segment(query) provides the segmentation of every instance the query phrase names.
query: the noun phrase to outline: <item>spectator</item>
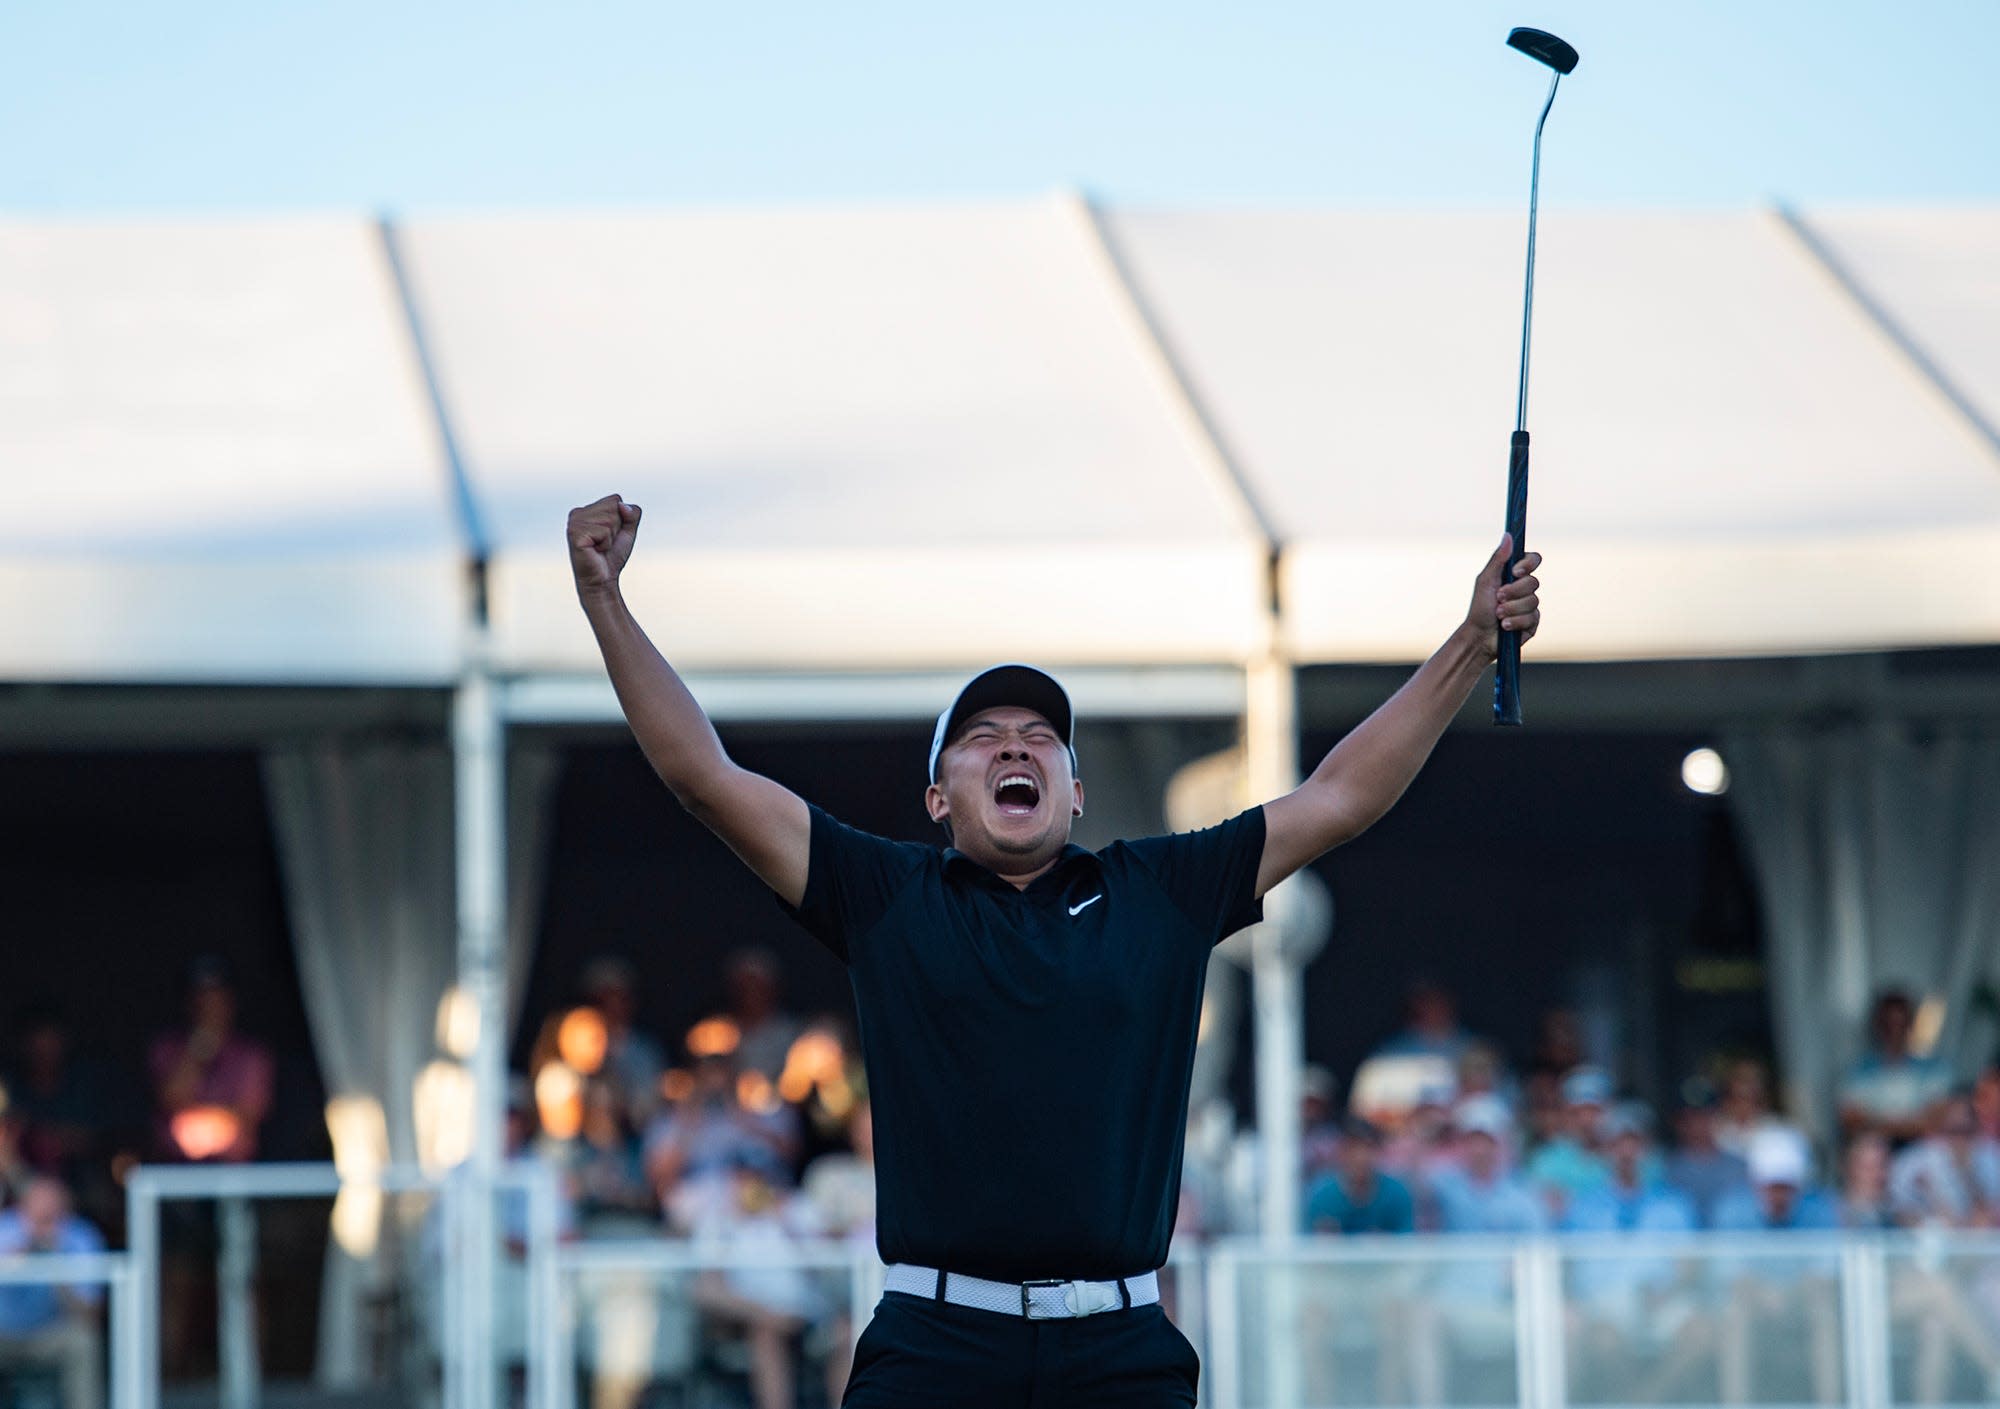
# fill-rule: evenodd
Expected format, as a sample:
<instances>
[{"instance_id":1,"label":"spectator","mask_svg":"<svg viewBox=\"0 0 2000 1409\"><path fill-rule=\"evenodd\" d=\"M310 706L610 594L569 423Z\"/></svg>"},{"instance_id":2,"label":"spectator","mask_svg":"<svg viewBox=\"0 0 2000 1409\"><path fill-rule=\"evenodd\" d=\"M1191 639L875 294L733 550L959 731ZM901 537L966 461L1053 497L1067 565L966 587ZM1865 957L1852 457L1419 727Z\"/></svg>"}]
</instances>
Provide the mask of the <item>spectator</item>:
<instances>
[{"instance_id":1,"label":"spectator","mask_svg":"<svg viewBox=\"0 0 2000 1409\"><path fill-rule=\"evenodd\" d=\"M1342 1136L1343 1123L1336 1119L1334 1078L1325 1067L1314 1064L1303 1068L1301 1084L1301 1181L1307 1188L1336 1167Z\"/></svg>"},{"instance_id":2,"label":"spectator","mask_svg":"<svg viewBox=\"0 0 2000 1409\"><path fill-rule=\"evenodd\" d=\"M1522 1106L1526 1127L1526 1148L1531 1152L1539 1150L1563 1134L1567 1123L1568 1109L1562 1094L1562 1077L1550 1069L1542 1068L1530 1071L1523 1084Z\"/></svg>"},{"instance_id":3,"label":"spectator","mask_svg":"<svg viewBox=\"0 0 2000 1409\"><path fill-rule=\"evenodd\" d=\"M733 1054L709 1052L695 1057L692 1092L685 1099L656 1118L646 1137L644 1151L646 1173L672 1224L685 1231L703 1200L711 1195L710 1184L726 1182L731 1168L741 1165L758 1170L774 1185L788 1185L797 1145L793 1111L774 1102L766 1110L752 1111L743 1104L738 1089L740 1072Z\"/></svg>"},{"instance_id":4,"label":"spectator","mask_svg":"<svg viewBox=\"0 0 2000 1409\"><path fill-rule=\"evenodd\" d=\"M637 974L630 961L615 955L600 955L585 966L578 984L584 999L602 1017L607 1042L600 1077L609 1087L633 1130L643 1130L657 1111L661 1097L660 1087L665 1065L661 1045L635 1025L638 1009Z\"/></svg>"},{"instance_id":5,"label":"spectator","mask_svg":"<svg viewBox=\"0 0 2000 1409\"><path fill-rule=\"evenodd\" d=\"M795 1402L792 1345L810 1328L834 1320L834 1307L807 1269L768 1262L757 1266L757 1255L781 1249L814 1232L808 1208L771 1183L761 1164L738 1153L723 1179L710 1183L689 1221L697 1244L713 1262L738 1264L697 1274L694 1302L721 1326L741 1330L748 1344L750 1382L755 1409L791 1409ZM826 1368L828 1403L837 1403L848 1377L848 1350L845 1336L838 1337Z\"/></svg>"},{"instance_id":6,"label":"spectator","mask_svg":"<svg viewBox=\"0 0 2000 1409\"><path fill-rule=\"evenodd\" d=\"M34 1170L27 1159L24 1149L25 1122L17 1109L13 1107L5 1087L0 1085L0 1209L17 1204L34 1176Z\"/></svg>"},{"instance_id":7,"label":"spectator","mask_svg":"<svg viewBox=\"0 0 2000 1409\"><path fill-rule=\"evenodd\" d=\"M1566 1230L1582 1232L1688 1232L1699 1226L1692 1200L1665 1182L1660 1165L1651 1148L1649 1120L1642 1107L1627 1104L1610 1112L1602 1122L1607 1178L1603 1185L1575 1192L1562 1222Z\"/></svg>"},{"instance_id":8,"label":"spectator","mask_svg":"<svg viewBox=\"0 0 2000 1409\"><path fill-rule=\"evenodd\" d=\"M1775 1115L1771 1102L1769 1069L1762 1060L1752 1057L1742 1057L1731 1061L1726 1068L1715 1118L1715 1141L1720 1148L1748 1159L1751 1146L1759 1132L1774 1128L1789 1129Z\"/></svg>"},{"instance_id":9,"label":"spectator","mask_svg":"<svg viewBox=\"0 0 2000 1409\"><path fill-rule=\"evenodd\" d=\"M1304 1218L1308 1231L1347 1234L1402 1234L1414 1231L1415 1211L1411 1192L1400 1180L1379 1170L1383 1136L1378 1127L1358 1116L1349 1116L1342 1127L1335 1168L1309 1188Z\"/></svg>"},{"instance_id":10,"label":"spectator","mask_svg":"<svg viewBox=\"0 0 2000 1409\"><path fill-rule=\"evenodd\" d=\"M1553 1217L1560 1220L1572 1199L1585 1192L1601 1189L1609 1182L1610 1169L1599 1149L1600 1131L1612 1094L1610 1078L1598 1068L1580 1065L1561 1082L1566 1114L1561 1132L1534 1152L1525 1169L1529 1180L1548 1203Z\"/></svg>"},{"instance_id":11,"label":"spectator","mask_svg":"<svg viewBox=\"0 0 2000 1409\"><path fill-rule=\"evenodd\" d=\"M726 979L730 1015L739 1033L737 1056L743 1069L760 1073L767 1081L776 1082L784 1069L787 1054L804 1027L799 1019L780 1008L780 973L775 958L765 949L739 950L729 961Z\"/></svg>"},{"instance_id":12,"label":"spectator","mask_svg":"<svg viewBox=\"0 0 2000 1409\"><path fill-rule=\"evenodd\" d=\"M1418 1404L1435 1405L1454 1401L1448 1379L1459 1356L1488 1360L1507 1352L1513 1343L1515 1318L1507 1263L1501 1259L1477 1257L1465 1261L1441 1264L1427 1294L1413 1299L1408 1310L1409 1333L1403 1338L1411 1393ZM1448 1233L1535 1234L1547 1229L1546 1211L1525 1182L1507 1171L1506 1153L1513 1130L1504 1104L1490 1096L1464 1102L1455 1113L1460 1167L1439 1173L1431 1190L1438 1226Z\"/></svg>"},{"instance_id":13,"label":"spectator","mask_svg":"<svg viewBox=\"0 0 2000 1409\"><path fill-rule=\"evenodd\" d=\"M1869 1022L1870 1048L1844 1075L1838 1092L1839 1116L1843 1133L1850 1136L1868 1129L1887 1135L1893 1147L1900 1148L1924 1135L1926 1113L1951 1087L1949 1066L1934 1057L1913 1055L1910 1040L1916 1010L1908 993L1891 988L1877 995Z\"/></svg>"},{"instance_id":14,"label":"spectator","mask_svg":"<svg viewBox=\"0 0 2000 1409\"><path fill-rule=\"evenodd\" d=\"M1582 1397L1609 1401L1623 1398L1640 1361L1657 1361L1697 1313L1687 1270L1678 1259L1655 1252L1633 1250L1616 1257L1586 1254L1576 1257L1565 1280L1575 1307L1576 1366L1598 1370L1600 1383ZM1588 1234L1614 1233L1673 1234L1692 1232L1698 1224L1692 1202L1664 1182L1650 1147L1650 1122L1642 1108L1623 1106L1610 1111L1602 1125L1610 1177L1603 1187L1577 1193L1561 1221L1565 1231ZM1642 1401L1659 1397L1649 1393L1639 1396ZM1661 1379L1672 1373L1663 1365Z\"/></svg>"},{"instance_id":15,"label":"spectator","mask_svg":"<svg viewBox=\"0 0 2000 1409\"><path fill-rule=\"evenodd\" d=\"M1496 1096L1505 1100L1511 1108L1518 1099L1518 1091L1497 1048L1483 1040L1475 1039L1463 1049L1456 1065L1456 1088L1460 1099L1488 1095Z\"/></svg>"},{"instance_id":16,"label":"spectator","mask_svg":"<svg viewBox=\"0 0 2000 1409\"><path fill-rule=\"evenodd\" d=\"M873 1157L872 1112L865 1100L853 1107L849 1122L850 1152L833 1152L820 1156L807 1168L801 1194L813 1211L816 1226L829 1235L873 1244L876 1188Z\"/></svg>"},{"instance_id":17,"label":"spectator","mask_svg":"<svg viewBox=\"0 0 2000 1409\"><path fill-rule=\"evenodd\" d=\"M152 1045L150 1067L157 1114L156 1137L162 1156L172 1160L242 1162L255 1158L260 1129L271 1108L274 1074L273 1058L266 1047L236 1030L237 994L227 968L218 956L200 956L189 968L188 1026L184 1032L161 1035Z\"/></svg>"},{"instance_id":18,"label":"spectator","mask_svg":"<svg viewBox=\"0 0 2000 1409\"><path fill-rule=\"evenodd\" d=\"M2000 1064L1988 1064L1977 1074L1972 1087L1972 1101L1981 1137L2000 1141Z\"/></svg>"},{"instance_id":19,"label":"spectator","mask_svg":"<svg viewBox=\"0 0 2000 1409\"><path fill-rule=\"evenodd\" d=\"M1507 1171L1506 1154L1512 1131L1504 1105L1490 1097L1462 1104L1455 1115L1457 1168L1439 1173L1432 1187L1441 1232L1530 1234L1545 1231L1549 1225L1545 1210L1525 1181Z\"/></svg>"},{"instance_id":20,"label":"spectator","mask_svg":"<svg viewBox=\"0 0 2000 1409\"><path fill-rule=\"evenodd\" d=\"M1891 1154L1888 1136L1876 1130L1864 1130L1850 1139L1842 1160L1842 1175L1838 1194L1840 1223L1844 1228L1868 1231L1888 1230L1896 1226L1889 1193Z\"/></svg>"},{"instance_id":21,"label":"spectator","mask_svg":"<svg viewBox=\"0 0 2000 1409\"><path fill-rule=\"evenodd\" d=\"M627 1108L614 1084L594 1080L584 1085L582 1126L567 1159L574 1195L587 1225L594 1229L633 1231L633 1220L657 1221L660 1209L647 1179L636 1136L627 1123Z\"/></svg>"},{"instance_id":22,"label":"spectator","mask_svg":"<svg viewBox=\"0 0 2000 1409\"><path fill-rule=\"evenodd\" d=\"M2000 1142L1981 1138L1969 1091L1955 1092L1934 1107L1928 1135L1896 1156L1890 1170L1890 1201L1897 1223L1907 1226L1932 1226L1958 1228L1988 1228L2000 1225Z\"/></svg>"},{"instance_id":23,"label":"spectator","mask_svg":"<svg viewBox=\"0 0 2000 1409\"><path fill-rule=\"evenodd\" d=\"M1544 1010L1540 1018L1529 1065L1532 1072L1549 1074L1559 1081L1587 1060L1581 1020L1575 1010L1564 1006Z\"/></svg>"},{"instance_id":24,"label":"spectator","mask_svg":"<svg viewBox=\"0 0 2000 1409\"><path fill-rule=\"evenodd\" d=\"M1684 1084L1675 1119L1676 1146L1665 1161L1665 1180L1690 1200L1701 1228L1713 1228L1716 1208L1724 1198L1749 1191L1748 1166L1740 1154L1721 1149L1716 1139L1716 1113L1719 1097L1713 1086L1699 1077Z\"/></svg>"},{"instance_id":25,"label":"spectator","mask_svg":"<svg viewBox=\"0 0 2000 1409\"><path fill-rule=\"evenodd\" d=\"M1406 996L1404 1028L1379 1046L1370 1056L1396 1058L1420 1056L1437 1058L1454 1067L1475 1039L1459 1024L1455 997L1440 984L1426 978L1413 982Z\"/></svg>"},{"instance_id":26,"label":"spectator","mask_svg":"<svg viewBox=\"0 0 2000 1409\"><path fill-rule=\"evenodd\" d=\"M1720 1324L1720 1381L1724 1402L1741 1403L1752 1399L1751 1382L1759 1348L1767 1347L1787 1356L1805 1349L1805 1368L1816 1400L1832 1404L1838 1397L1839 1371L1837 1267L1830 1254L1778 1259L1767 1254L1753 1261L1717 1263L1717 1271L1729 1280L1730 1300ZM1769 1123L1750 1140L1747 1157L1752 1189L1723 1200L1717 1208L1717 1228L1733 1231L1831 1230L1840 1226L1835 1202L1810 1186L1810 1151L1802 1133L1790 1127Z\"/></svg>"},{"instance_id":27,"label":"spectator","mask_svg":"<svg viewBox=\"0 0 2000 1409\"><path fill-rule=\"evenodd\" d=\"M1379 1168L1396 1177L1414 1191L1428 1186L1439 1172L1457 1167L1458 1146L1453 1125L1455 1087L1444 1082L1420 1086L1414 1103L1392 1128L1379 1155Z\"/></svg>"},{"instance_id":28,"label":"spectator","mask_svg":"<svg viewBox=\"0 0 2000 1409\"><path fill-rule=\"evenodd\" d=\"M1839 1227L1838 1210L1826 1196L1810 1186L1810 1150L1803 1134L1790 1126L1772 1125L1758 1132L1746 1156L1751 1188L1721 1201L1716 1212L1716 1227L1732 1231L1825 1230Z\"/></svg>"},{"instance_id":29,"label":"spectator","mask_svg":"<svg viewBox=\"0 0 2000 1409\"><path fill-rule=\"evenodd\" d=\"M98 1409L103 1404L102 1373L101 1288L92 1285L0 1284L0 1369L51 1366L59 1372L64 1409ZM53 1176L38 1176L27 1185L18 1207L0 1213L0 1259L25 1254L90 1254L104 1251L103 1239L91 1224L71 1212L67 1188Z\"/></svg>"},{"instance_id":30,"label":"spectator","mask_svg":"<svg viewBox=\"0 0 2000 1409\"><path fill-rule=\"evenodd\" d=\"M74 1058L67 1023L53 1007L35 1006L22 1013L18 1024L20 1047L18 1060L4 1085L23 1123L22 1153L35 1170L57 1176L73 1187L89 1165L105 1156L105 1119L110 1106L109 1094L97 1068Z\"/></svg>"}]
</instances>

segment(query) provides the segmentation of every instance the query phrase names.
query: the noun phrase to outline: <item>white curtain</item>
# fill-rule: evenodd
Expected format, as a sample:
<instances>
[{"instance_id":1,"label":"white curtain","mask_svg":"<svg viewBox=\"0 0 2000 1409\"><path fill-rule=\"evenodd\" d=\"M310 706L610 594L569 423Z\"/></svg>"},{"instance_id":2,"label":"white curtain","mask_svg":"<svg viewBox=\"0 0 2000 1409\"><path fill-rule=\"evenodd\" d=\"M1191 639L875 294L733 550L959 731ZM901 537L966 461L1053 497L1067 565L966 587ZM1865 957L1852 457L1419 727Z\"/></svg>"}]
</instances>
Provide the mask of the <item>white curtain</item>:
<instances>
[{"instance_id":1,"label":"white curtain","mask_svg":"<svg viewBox=\"0 0 2000 1409\"><path fill-rule=\"evenodd\" d=\"M1732 804L1745 832L1761 894L1771 970L1773 1013L1791 1110L1818 1134L1829 1134L1838 1078L1866 1046L1866 1017L1874 992L1892 984L1946 1002L1946 1018L1937 1049L1963 1078L1992 1055L1999 1036L1989 996L2000 986L2000 733L1970 726L1879 720L1822 727L1742 731L1724 741Z\"/></svg>"},{"instance_id":2,"label":"white curtain","mask_svg":"<svg viewBox=\"0 0 2000 1409\"><path fill-rule=\"evenodd\" d=\"M435 1023L438 1001L456 974L452 753L443 740L373 738L335 741L275 750L265 758L265 777L309 1026L329 1098L356 1097L378 1101L387 1128L387 1158L397 1164L417 1161L412 1088L419 1070L436 1055ZM517 749L508 756L509 904L506 957L511 1021L517 1024L539 911L549 798L558 763L541 750ZM384 1274L378 1258L352 1258L335 1245L330 1251L322 1307L318 1378L327 1385L356 1385L365 1374L362 1305Z\"/></svg>"}]
</instances>

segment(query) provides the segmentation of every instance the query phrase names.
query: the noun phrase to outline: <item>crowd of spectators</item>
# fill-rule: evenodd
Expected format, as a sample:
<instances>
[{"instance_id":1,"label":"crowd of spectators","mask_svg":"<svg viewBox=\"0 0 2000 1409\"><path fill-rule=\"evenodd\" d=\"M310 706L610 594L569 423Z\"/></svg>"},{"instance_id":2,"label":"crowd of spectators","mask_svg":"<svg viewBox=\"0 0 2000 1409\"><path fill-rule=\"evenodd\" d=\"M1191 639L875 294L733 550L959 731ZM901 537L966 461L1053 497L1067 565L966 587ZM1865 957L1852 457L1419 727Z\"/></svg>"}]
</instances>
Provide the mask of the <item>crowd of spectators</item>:
<instances>
[{"instance_id":1,"label":"crowd of spectators","mask_svg":"<svg viewBox=\"0 0 2000 1409\"><path fill-rule=\"evenodd\" d=\"M1715 1363L1724 1400L1747 1397L1760 1340L1796 1344L1812 1398L1829 1403L1837 1394L1839 1304L1829 1255L1720 1258L1703 1265L1659 1253L1661 1239L1702 1230L1738 1233L2000 1229L2000 1066L1988 1065L1973 1083L1955 1086L1944 1064L1913 1051L1914 1004L1901 992L1884 992L1873 1007L1869 1049L1839 1084L1839 1130L1824 1149L1773 1106L1769 1068L1741 1055L1683 1083L1665 1129L1649 1103L1621 1097L1609 1072L1584 1060L1573 1019L1561 1014L1546 1022L1534 1065L1517 1081L1485 1044L1459 1030L1448 994L1427 985L1412 998L1410 1028L1376 1050L1357 1076L1351 1108L1336 1116L1324 1071L1307 1079L1303 1228L1325 1235L1494 1234L1634 1235L1633 1252L1581 1256L1568 1275L1573 1355L1598 1351L1597 1364L1650 1364L1660 1393L1705 1352ZM1971 1368L1982 1390L2000 1393L2000 1284L1965 1285L1934 1259L1897 1264L1889 1280L1887 1312L1915 1329L1918 1397L1938 1398L1957 1363ZM1503 1299L1498 1284L1476 1297L1477 1278L1455 1268L1448 1292L1394 1305L1406 1319L1382 1338L1430 1347L1406 1368L1418 1402L1435 1402L1454 1335L1504 1340L1511 1321L1494 1313ZM1633 1360L1634 1347L1651 1344L1654 1358Z\"/></svg>"},{"instance_id":2,"label":"crowd of spectators","mask_svg":"<svg viewBox=\"0 0 2000 1409\"><path fill-rule=\"evenodd\" d=\"M1521 1064L1461 1025L1451 993L1427 982L1411 992L1406 1025L1363 1063L1342 1103L1329 1072L1306 1072L1302 1228L1316 1234L1584 1233L2000 1227L2000 1065L1963 1087L1914 1041L1919 1012L1903 993L1882 993L1871 1014L1869 1049L1839 1084L1837 1128L1820 1149L1774 1105L1770 1069L1755 1056L1736 1056L1684 1081L1664 1118L1587 1058L1582 1024L1568 1011L1548 1013ZM780 972L770 954L745 950L728 960L725 1008L691 1027L670 1051L646 1025L636 970L615 956L585 966L569 1003L546 1016L510 1092L510 1151L559 1173L567 1237L671 1236L721 1254L833 1238L873 1245L872 1130L862 1067L844 1014L805 1019L784 1009ZM253 1160L275 1099L271 1052L237 1029L235 988L223 963L202 958L189 969L184 1024L156 1038L147 1054L150 1112L138 1141L118 1147L105 1073L78 1056L62 1014L42 1007L19 1015L0 1102L0 1251L99 1249L116 1210L118 1168L132 1160ZM802 1367L837 1397L850 1341L844 1286L814 1271L773 1265L696 1274L684 1288L599 1288L592 1409L627 1409L652 1381L725 1353L758 1406L792 1404ZM21 1358L57 1367L70 1405L101 1396L102 1298L90 1289L0 1293L0 1371ZM169 1359L187 1337L174 1318L205 1300L180 1284L213 1257L212 1237L187 1228L163 1265L162 1342ZM1192 1132L1179 1238L1249 1227L1217 1206L1225 1179L1202 1167ZM1948 1322L1966 1310L1937 1303L1925 1313Z\"/></svg>"},{"instance_id":3,"label":"crowd of spectators","mask_svg":"<svg viewBox=\"0 0 2000 1409\"><path fill-rule=\"evenodd\" d=\"M1769 1068L1755 1056L1735 1056L1683 1082L1665 1123L1648 1102L1621 1097L1609 1072L1585 1060L1569 1014L1550 1016L1528 1072L1518 1078L1499 1060L1494 1047L1460 1030L1449 994L1425 984L1412 995L1410 1026L1375 1050L1356 1078L1354 1099L1344 1115L1333 1115L1330 1074L1315 1068L1307 1077L1304 1227L1332 1233L1489 1232L2000 1227L2000 1065L1988 1065L1974 1082L1955 1086L1944 1063L1910 1050L1914 1006L1901 992L1884 992L1873 1007L1870 1048L1840 1082L1838 1142L1821 1151L1773 1105Z\"/></svg>"}]
</instances>

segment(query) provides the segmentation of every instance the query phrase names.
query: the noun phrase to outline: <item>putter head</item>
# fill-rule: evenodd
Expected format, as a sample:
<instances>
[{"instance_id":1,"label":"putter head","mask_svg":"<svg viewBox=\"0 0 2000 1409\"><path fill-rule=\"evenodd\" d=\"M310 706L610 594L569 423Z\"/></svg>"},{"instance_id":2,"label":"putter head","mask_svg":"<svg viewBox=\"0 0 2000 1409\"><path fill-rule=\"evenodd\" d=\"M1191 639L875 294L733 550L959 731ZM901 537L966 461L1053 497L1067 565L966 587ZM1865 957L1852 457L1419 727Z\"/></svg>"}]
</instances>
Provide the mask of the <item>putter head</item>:
<instances>
[{"instance_id":1,"label":"putter head","mask_svg":"<svg viewBox=\"0 0 2000 1409\"><path fill-rule=\"evenodd\" d=\"M1558 74L1567 75L1575 68L1579 60L1578 52L1565 41L1548 32L1526 27L1515 27L1508 35L1507 44L1555 70Z\"/></svg>"}]
</instances>

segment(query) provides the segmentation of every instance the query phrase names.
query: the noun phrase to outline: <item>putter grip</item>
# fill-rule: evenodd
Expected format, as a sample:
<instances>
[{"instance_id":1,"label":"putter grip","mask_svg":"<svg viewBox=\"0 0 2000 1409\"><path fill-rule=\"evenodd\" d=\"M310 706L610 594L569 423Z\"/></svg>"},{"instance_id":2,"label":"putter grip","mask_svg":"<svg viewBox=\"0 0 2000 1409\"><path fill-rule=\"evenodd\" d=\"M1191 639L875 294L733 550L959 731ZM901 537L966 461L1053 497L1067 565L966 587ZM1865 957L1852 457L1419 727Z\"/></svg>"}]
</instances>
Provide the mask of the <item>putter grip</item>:
<instances>
[{"instance_id":1,"label":"putter grip","mask_svg":"<svg viewBox=\"0 0 2000 1409\"><path fill-rule=\"evenodd\" d=\"M1505 528L1512 538L1511 552L1502 575L1503 584L1512 580L1514 567L1525 552L1525 542L1530 440L1528 431L1518 430L1511 434ZM1509 630L1500 632L1495 681L1494 724L1517 726L1522 723L1520 688L1520 633Z\"/></svg>"}]
</instances>

